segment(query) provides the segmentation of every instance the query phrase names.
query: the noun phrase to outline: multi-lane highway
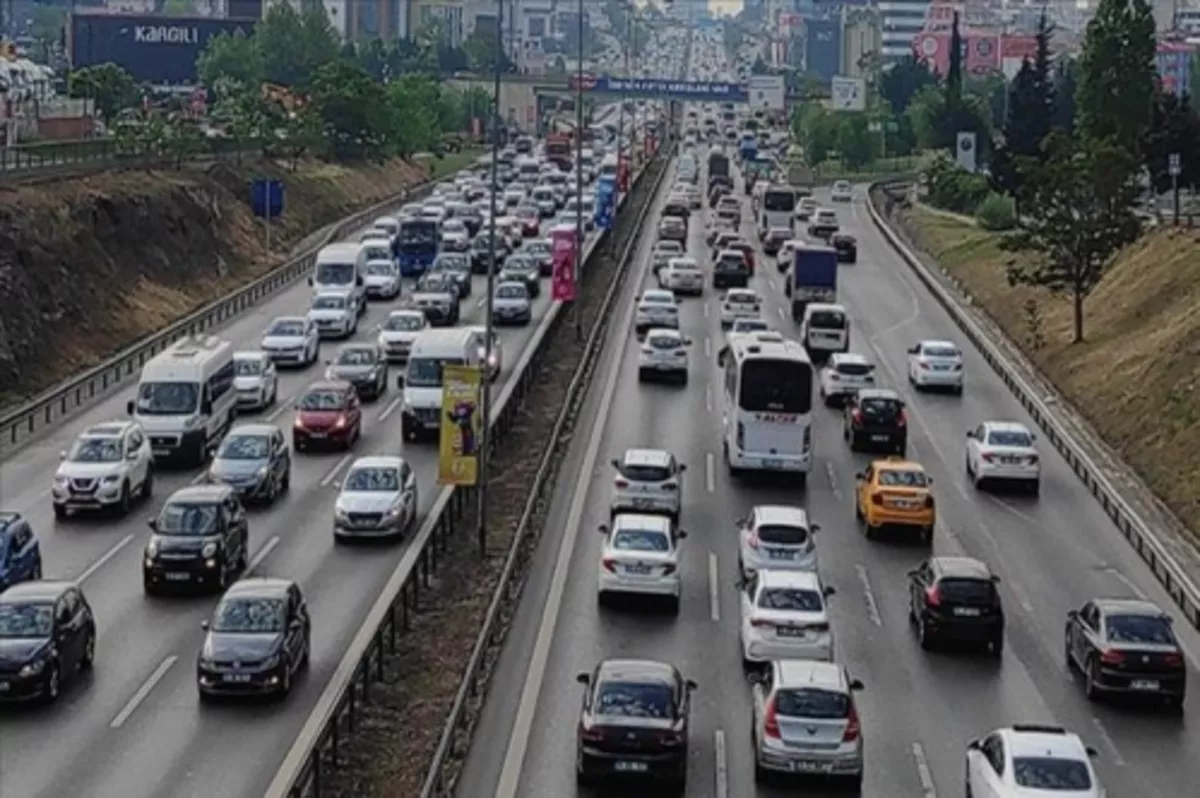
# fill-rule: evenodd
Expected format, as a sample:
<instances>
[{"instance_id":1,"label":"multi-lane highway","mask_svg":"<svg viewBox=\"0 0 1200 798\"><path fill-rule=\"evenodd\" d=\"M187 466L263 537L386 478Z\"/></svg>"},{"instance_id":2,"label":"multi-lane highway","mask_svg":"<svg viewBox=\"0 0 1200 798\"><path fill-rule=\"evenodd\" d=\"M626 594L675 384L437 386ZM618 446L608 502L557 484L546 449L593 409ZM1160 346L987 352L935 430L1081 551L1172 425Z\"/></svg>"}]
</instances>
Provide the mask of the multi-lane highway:
<instances>
[{"instance_id":1,"label":"multi-lane highway","mask_svg":"<svg viewBox=\"0 0 1200 798\"><path fill-rule=\"evenodd\" d=\"M330 528L335 483L353 456L401 453L418 471L422 516L436 496L436 446L401 442L395 367L388 394L366 407L363 436L351 454L301 454L294 457L291 492L269 509L251 511L251 572L295 579L305 592L313 618L312 666L286 702L248 706L200 706L195 688L195 661L202 634L200 624L212 610L214 598L152 599L143 596L139 564L148 530L145 522L171 492L203 477L197 472L159 472L152 502L138 506L128 518L54 521L48 492L60 454L87 425L125 416L126 393L107 400L0 466L0 506L26 514L40 538L47 577L79 580L100 624L95 671L69 686L59 703L49 708L6 709L0 723L0 795L42 798L76 795L101 798L261 796L363 619L398 562L405 545L359 548L335 546ZM218 333L242 348L255 350L271 318L306 312L311 289L300 283ZM301 372L281 371L278 405L258 416L290 428L293 398L325 370L320 365ZM528 327L501 329L505 381L550 307L548 286ZM485 280L478 277L460 324L484 324ZM359 326L358 340L369 340L394 303L373 303ZM338 343L324 343L321 352L328 358Z\"/></svg>"},{"instance_id":2,"label":"multi-lane highway","mask_svg":"<svg viewBox=\"0 0 1200 798\"><path fill-rule=\"evenodd\" d=\"M852 501L855 474L870 458L847 451L836 412L816 405L816 466L805 489L730 479L723 464L719 431L720 385L715 356L722 343L716 292L682 300L681 330L695 340L687 387L638 384L636 344L628 316L610 341L579 428L590 431L571 452L538 554L457 793L462 798L536 798L575 795L575 741L581 693L574 677L607 656L646 657L670 661L699 683L692 714L688 796L795 795L794 790L755 787L749 735L751 694L739 659L735 521L756 504L803 504L822 529L818 537L824 579L839 591L830 601L839 658L866 686L859 700L867 751L864 795L897 798L962 795L965 743L995 728L1017 722L1054 721L1075 731L1100 752L1096 765L1112 796L1175 798L1195 794L1200 774L1200 734L1194 721L1200 699L1189 697L1183 718L1089 703L1064 667L1063 625L1066 612L1094 596L1147 596L1169 610L1173 605L1060 456L1046 445L1040 499L977 493L964 478L964 432L984 419L1014 419L1036 427L981 356L962 341L948 313L929 296L869 221L862 186L852 205L839 207L843 229L859 238L859 263L842 267L838 294L853 319L852 348L876 360L881 384L897 389L909 404L909 456L922 462L934 478L940 514L932 551L981 557L999 574L1008 617L1007 644L1001 659L923 652L907 621L906 573L925 555L920 547L865 540L855 524ZM684 483L683 603L679 616L597 608L596 571L603 538L594 529L607 519L612 476L608 463L628 447L667 447L689 466ZM966 353L966 389L963 396L915 394L904 379L906 347L925 338L959 340ZM761 257L752 286L765 298L767 318L783 333L795 336L774 262ZM694 214L689 252L707 265L701 222ZM1200 638L1182 622L1176 626L1195 670Z\"/></svg>"}]
</instances>

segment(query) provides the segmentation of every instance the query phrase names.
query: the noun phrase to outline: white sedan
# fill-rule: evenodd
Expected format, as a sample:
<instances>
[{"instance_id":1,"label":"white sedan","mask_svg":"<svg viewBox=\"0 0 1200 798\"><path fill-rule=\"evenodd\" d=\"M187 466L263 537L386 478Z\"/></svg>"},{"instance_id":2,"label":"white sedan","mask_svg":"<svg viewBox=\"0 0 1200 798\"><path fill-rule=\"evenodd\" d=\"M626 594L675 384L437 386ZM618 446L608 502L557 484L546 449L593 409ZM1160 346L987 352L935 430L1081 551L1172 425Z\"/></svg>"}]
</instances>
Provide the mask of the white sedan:
<instances>
[{"instance_id":1,"label":"white sedan","mask_svg":"<svg viewBox=\"0 0 1200 798\"><path fill-rule=\"evenodd\" d=\"M1097 751L1084 745L1079 736L1060 727L1045 725L1020 724L1007 728L995 730L986 736L968 743L966 755L966 791L972 798L1020 798L1037 795L1056 795L1073 798L1102 798L1106 794L1090 761Z\"/></svg>"},{"instance_id":2,"label":"white sedan","mask_svg":"<svg viewBox=\"0 0 1200 798\"><path fill-rule=\"evenodd\" d=\"M688 382L689 364L687 348L691 343L690 339L683 336L675 329L654 328L649 331L639 351L638 366L638 381L648 381L652 379L673 379L684 384Z\"/></svg>"},{"instance_id":3,"label":"white sedan","mask_svg":"<svg viewBox=\"0 0 1200 798\"><path fill-rule=\"evenodd\" d=\"M835 202L848 202L852 201L853 195L853 187L848 181L840 180L833 184L831 191L831 200Z\"/></svg>"},{"instance_id":4,"label":"white sedan","mask_svg":"<svg viewBox=\"0 0 1200 798\"><path fill-rule=\"evenodd\" d=\"M656 327L678 329L679 325L678 306L673 292L662 290L645 290L637 304L635 316L635 329L638 335L644 334L649 328Z\"/></svg>"},{"instance_id":5,"label":"white sedan","mask_svg":"<svg viewBox=\"0 0 1200 798\"><path fill-rule=\"evenodd\" d=\"M674 258L669 261L666 267L660 271L658 276L660 287L678 294L684 293L696 295L703 295L705 278L703 272L695 259L688 257L686 258Z\"/></svg>"},{"instance_id":6,"label":"white sedan","mask_svg":"<svg viewBox=\"0 0 1200 798\"><path fill-rule=\"evenodd\" d=\"M982 487L986 481L1017 483L1026 485L1032 493L1038 494L1040 485L1040 457L1034 445L1036 438L1022 423L1003 421L985 421L967 433L966 467L968 476L976 488Z\"/></svg>"},{"instance_id":7,"label":"white sedan","mask_svg":"<svg viewBox=\"0 0 1200 798\"><path fill-rule=\"evenodd\" d=\"M753 289L743 288L735 288L730 290L724 295L720 309L720 323L723 328L727 329L731 327L735 320L743 318L759 318L761 314L762 300Z\"/></svg>"},{"instance_id":8,"label":"white sedan","mask_svg":"<svg viewBox=\"0 0 1200 798\"><path fill-rule=\"evenodd\" d=\"M319 358L319 334L315 322L307 317L276 317L264 331L260 346L276 364L282 365L309 366Z\"/></svg>"},{"instance_id":9,"label":"white sedan","mask_svg":"<svg viewBox=\"0 0 1200 798\"><path fill-rule=\"evenodd\" d=\"M335 337L348 338L356 333L358 319L357 304L349 291L322 291L313 295L307 318L314 323L320 338Z\"/></svg>"},{"instance_id":10,"label":"white sedan","mask_svg":"<svg viewBox=\"0 0 1200 798\"><path fill-rule=\"evenodd\" d=\"M764 569L741 583L741 612L740 635L743 663L748 669L770 660L783 659L803 659L833 661L834 639L825 599L835 591L823 585L816 571Z\"/></svg>"},{"instance_id":11,"label":"white sedan","mask_svg":"<svg viewBox=\"0 0 1200 798\"><path fill-rule=\"evenodd\" d=\"M820 395L827 407L856 394L860 389L875 388L875 366L862 354L837 352L832 355L820 373Z\"/></svg>"},{"instance_id":12,"label":"white sedan","mask_svg":"<svg viewBox=\"0 0 1200 798\"><path fill-rule=\"evenodd\" d=\"M262 351L239 351L234 354L235 375L234 384L239 409L259 410L264 409L276 401L278 392L278 376L275 364L267 353Z\"/></svg>"},{"instance_id":13,"label":"white sedan","mask_svg":"<svg viewBox=\"0 0 1200 798\"><path fill-rule=\"evenodd\" d=\"M685 531L675 529L671 520L664 516L633 514L618 514L610 525L600 525L599 530L605 537L598 568L598 599L602 604L611 594L636 594L666 597L670 602L672 611L678 611L681 589L678 544L686 535Z\"/></svg>"},{"instance_id":14,"label":"white sedan","mask_svg":"<svg viewBox=\"0 0 1200 798\"><path fill-rule=\"evenodd\" d=\"M908 349L908 380L918 391L930 388L946 388L957 394L961 394L964 386L964 364L961 350L953 342L937 340L925 340Z\"/></svg>"}]
</instances>

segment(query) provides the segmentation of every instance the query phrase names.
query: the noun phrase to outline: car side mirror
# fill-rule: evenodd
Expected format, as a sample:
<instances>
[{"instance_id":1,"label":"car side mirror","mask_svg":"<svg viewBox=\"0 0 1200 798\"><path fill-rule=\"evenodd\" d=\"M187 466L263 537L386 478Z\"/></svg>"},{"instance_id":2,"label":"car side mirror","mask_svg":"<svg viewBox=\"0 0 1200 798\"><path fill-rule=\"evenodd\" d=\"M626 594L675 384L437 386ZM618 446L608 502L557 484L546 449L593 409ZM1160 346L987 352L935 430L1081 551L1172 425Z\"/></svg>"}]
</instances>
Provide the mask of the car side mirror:
<instances>
[{"instance_id":1,"label":"car side mirror","mask_svg":"<svg viewBox=\"0 0 1200 798\"><path fill-rule=\"evenodd\" d=\"M911 569L906 572L906 576L911 577L916 577L919 572L919 569Z\"/></svg>"},{"instance_id":2,"label":"car side mirror","mask_svg":"<svg viewBox=\"0 0 1200 798\"><path fill-rule=\"evenodd\" d=\"M597 526L597 531L604 535L608 535L611 530L608 524L601 524Z\"/></svg>"},{"instance_id":3,"label":"car side mirror","mask_svg":"<svg viewBox=\"0 0 1200 798\"><path fill-rule=\"evenodd\" d=\"M855 479L861 481L866 480L866 473L862 471L855 473Z\"/></svg>"},{"instance_id":4,"label":"car side mirror","mask_svg":"<svg viewBox=\"0 0 1200 798\"><path fill-rule=\"evenodd\" d=\"M766 681L766 674L760 671L754 670L756 671L751 671L747 674L747 678L750 683L756 685L763 685Z\"/></svg>"},{"instance_id":5,"label":"car side mirror","mask_svg":"<svg viewBox=\"0 0 1200 798\"><path fill-rule=\"evenodd\" d=\"M206 619L200 622L200 626L202 630L207 632L210 628L210 621Z\"/></svg>"},{"instance_id":6,"label":"car side mirror","mask_svg":"<svg viewBox=\"0 0 1200 798\"><path fill-rule=\"evenodd\" d=\"M687 530L680 529L674 532L676 538L680 539L684 539L688 537Z\"/></svg>"},{"instance_id":7,"label":"car side mirror","mask_svg":"<svg viewBox=\"0 0 1200 798\"><path fill-rule=\"evenodd\" d=\"M815 534L821 531L821 526L817 524L810 524L809 531L810 535Z\"/></svg>"},{"instance_id":8,"label":"car side mirror","mask_svg":"<svg viewBox=\"0 0 1200 798\"><path fill-rule=\"evenodd\" d=\"M697 682L689 678L685 683L686 688L689 692L695 690L698 686Z\"/></svg>"},{"instance_id":9,"label":"car side mirror","mask_svg":"<svg viewBox=\"0 0 1200 798\"><path fill-rule=\"evenodd\" d=\"M619 469L620 467L620 460L615 458L610 461L613 467Z\"/></svg>"},{"instance_id":10,"label":"car side mirror","mask_svg":"<svg viewBox=\"0 0 1200 798\"><path fill-rule=\"evenodd\" d=\"M682 463L680 463L679 465L678 463L678 468L679 472L686 472L687 470L687 465Z\"/></svg>"},{"instance_id":11,"label":"car side mirror","mask_svg":"<svg viewBox=\"0 0 1200 798\"><path fill-rule=\"evenodd\" d=\"M135 403L133 400L129 400L126 404L126 410L127 414L131 416L135 414Z\"/></svg>"},{"instance_id":12,"label":"car side mirror","mask_svg":"<svg viewBox=\"0 0 1200 798\"><path fill-rule=\"evenodd\" d=\"M1094 748L1090 746L1086 746L1085 751L1089 758L1095 758L1099 757L1099 752Z\"/></svg>"},{"instance_id":13,"label":"car side mirror","mask_svg":"<svg viewBox=\"0 0 1200 798\"><path fill-rule=\"evenodd\" d=\"M1072 609L1067 612L1067 618L1071 620L1077 619L1079 614L1077 610Z\"/></svg>"},{"instance_id":14,"label":"car side mirror","mask_svg":"<svg viewBox=\"0 0 1200 798\"><path fill-rule=\"evenodd\" d=\"M148 527L153 530L157 531L157 518L150 518L147 522Z\"/></svg>"},{"instance_id":15,"label":"car side mirror","mask_svg":"<svg viewBox=\"0 0 1200 798\"><path fill-rule=\"evenodd\" d=\"M822 591L824 596L828 597L836 595L836 589L832 586L825 586Z\"/></svg>"},{"instance_id":16,"label":"car side mirror","mask_svg":"<svg viewBox=\"0 0 1200 798\"><path fill-rule=\"evenodd\" d=\"M860 691L864 689L864 685L862 681L858 679L852 679L849 683L849 689L852 691Z\"/></svg>"},{"instance_id":17,"label":"car side mirror","mask_svg":"<svg viewBox=\"0 0 1200 798\"><path fill-rule=\"evenodd\" d=\"M1001 580L999 576L994 575L992 576L991 577L991 581L995 584L1000 584Z\"/></svg>"},{"instance_id":18,"label":"car side mirror","mask_svg":"<svg viewBox=\"0 0 1200 798\"><path fill-rule=\"evenodd\" d=\"M980 742L977 738L968 742L967 747L968 750L976 751L980 750L981 746Z\"/></svg>"},{"instance_id":19,"label":"car side mirror","mask_svg":"<svg viewBox=\"0 0 1200 798\"><path fill-rule=\"evenodd\" d=\"M309 286L313 286L313 279L310 275L310 277L308 277L306 281Z\"/></svg>"},{"instance_id":20,"label":"car side mirror","mask_svg":"<svg viewBox=\"0 0 1200 798\"><path fill-rule=\"evenodd\" d=\"M587 673L580 673L576 675L576 680L579 684L586 685L590 684L590 675Z\"/></svg>"},{"instance_id":21,"label":"car side mirror","mask_svg":"<svg viewBox=\"0 0 1200 798\"><path fill-rule=\"evenodd\" d=\"M909 348L908 347L907 353L910 354L918 354L919 350L919 346L914 346Z\"/></svg>"}]
</instances>

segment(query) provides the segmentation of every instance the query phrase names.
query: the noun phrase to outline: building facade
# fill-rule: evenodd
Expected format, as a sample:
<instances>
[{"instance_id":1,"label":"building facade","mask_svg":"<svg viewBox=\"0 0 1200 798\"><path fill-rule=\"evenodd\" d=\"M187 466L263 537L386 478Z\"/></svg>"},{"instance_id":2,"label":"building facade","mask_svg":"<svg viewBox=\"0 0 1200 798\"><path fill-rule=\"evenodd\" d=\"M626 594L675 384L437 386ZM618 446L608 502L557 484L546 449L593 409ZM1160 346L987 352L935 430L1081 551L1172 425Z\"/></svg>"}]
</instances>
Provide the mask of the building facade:
<instances>
[{"instance_id":1,"label":"building facade","mask_svg":"<svg viewBox=\"0 0 1200 798\"><path fill-rule=\"evenodd\" d=\"M925 29L926 16L932 4L930 0L882 0L878 4L881 25L880 54L885 62L895 62L911 55L916 37Z\"/></svg>"}]
</instances>

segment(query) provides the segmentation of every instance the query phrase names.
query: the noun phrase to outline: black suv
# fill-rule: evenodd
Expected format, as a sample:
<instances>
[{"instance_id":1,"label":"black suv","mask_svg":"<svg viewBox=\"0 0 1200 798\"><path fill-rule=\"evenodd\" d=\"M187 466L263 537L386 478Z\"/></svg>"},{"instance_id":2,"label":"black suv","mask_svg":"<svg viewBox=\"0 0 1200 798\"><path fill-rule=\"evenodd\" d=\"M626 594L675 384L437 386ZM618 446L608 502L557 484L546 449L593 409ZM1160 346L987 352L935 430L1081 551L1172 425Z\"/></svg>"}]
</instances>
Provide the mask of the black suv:
<instances>
[{"instance_id":1,"label":"black suv","mask_svg":"<svg viewBox=\"0 0 1200 798\"><path fill-rule=\"evenodd\" d=\"M968 557L933 557L909 573L909 613L922 649L931 649L936 642L959 642L981 644L994 656L999 657L1003 651L1005 619L1000 594L996 586L999 581L984 562Z\"/></svg>"},{"instance_id":2,"label":"black suv","mask_svg":"<svg viewBox=\"0 0 1200 798\"><path fill-rule=\"evenodd\" d=\"M246 568L248 557L248 519L234 489L225 485L203 485L183 488L171 495L156 518L148 521L153 533L145 549L143 564L144 592L150 596L170 587L196 587L225 591L232 577Z\"/></svg>"},{"instance_id":3,"label":"black suv","mask_svg":"<svg viewBox=\"0 0 1200 798\"><path fill-rule=\"evenodd\" d=\"M905 453L907 441L907 421L904 402L895 391L888 389L862 389L855 394L847 397L844 410L844 423L843 436L852 451L881 450L901 455Z\"/></svg>"}]
</instances>

